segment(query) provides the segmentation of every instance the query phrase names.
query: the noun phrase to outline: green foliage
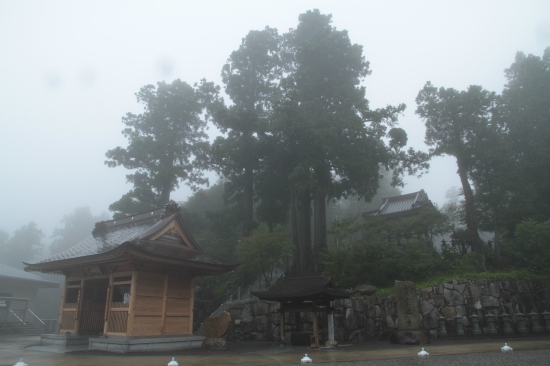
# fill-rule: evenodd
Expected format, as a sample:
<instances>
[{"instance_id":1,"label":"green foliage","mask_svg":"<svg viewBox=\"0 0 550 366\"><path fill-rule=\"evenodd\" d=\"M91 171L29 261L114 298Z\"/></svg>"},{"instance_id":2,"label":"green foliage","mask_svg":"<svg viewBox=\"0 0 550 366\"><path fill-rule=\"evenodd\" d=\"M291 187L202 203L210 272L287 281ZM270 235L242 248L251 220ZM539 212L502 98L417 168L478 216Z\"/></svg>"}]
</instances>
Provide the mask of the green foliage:
<instances>
[{"instance_id":1,"label":"green foliage","mask_svg":"<svg viewBox=\"0 0 550 366\"><path fill-rule=\"evenodd\" d=\"M243 40L238 50L232 52L227 62L222 69L222 78L226 92L234 104L226 107L222 99L216 99L209 107L213 122L227 135L217 137L212 146L211 153L213 168L224 175L228 181L225 187L227 195L240 203L243 236L248 236L254 226L254 195L257 176L262 169L261 161L266 152L264 135L267 130L269 113L280 92L278 82L281 72L280 54L279 50L281 38L275 29L267 27L260 31L250 31ZM286 215L265 214L271 211L281 212L281 201L271 199L271 194L261 196L263 218L272 226L286 221ZM287 202L284 202L282 212L286 212Z\"/></svg>"},{"instance_id":2,"label":"green foliage","mask_svg":"<svg viewBox=\"0 0 550 366\"><path fill-rule=\"evenodd\" d=\"M415 283L417 289L421 289L434 286L454 280L458 281L489 280L523 279L549 278L547 274L546 276L533 273L527 270L513 270L515 271L501 272L479 272L445 275L440 275L425 281L422 281ZM378 289L376 293L372 296L380 296L395 295L395 286Z\"/></svg>"},{"instance_id":3,"label":"green foliage","mask_svg":"<svg viewBox=\"0 0 550 366\"><path fill-rule=\"evenodd\" d=\"M43 248L41 241L44 236L42 230L37 227L36 223L32 222L15 231L14 236L8 239L8 235L4 232L0 230L0 261L5 264L14 267L22 269L24 268L23 261L29 261L36 260L42 254Z\"/></svg>"},{"instance_id":4,"label":"green foliage","mask_svg":"<svg viewBox=\"0 0 550 366\"><path fill-rule=\"evenodd\" d=\"M515 232L515 226L528 217L540 222L547 221L550 217L550 144L550 96L550 47L544 50L542 57L517 52L514 63L505 72L507 83L502 93L501 102L499 106L499 118L506 132L506 145L508 158L512 160L512 166L501 181L507 183L510 202L503 215L504 224L510 238Z\"/></svg>"},{"instance_id":5,"label":"green foliage","mask_svg":"<svg viewBox=\"0 0 550 366\"><path fill-rule=\"evenodd\" d=\"M513 258L516 265L520 266L524 268L529 268L532 272L550 275L550 220L542 223L539 223L532 219L528 219L516 226L515 240L512 241L507 245L503 247L503 256Z\"/></svg>"},{"instance_id":6,"label":"green foliage","mask_svg":"<svg viewBox=\"0 0 550 366\"><path fill-rule=\"evenodd\" d=\"M331 245L323 257L326 271L335 277L342 287L354 287L364 282L380 287L389 286L396 280L423 281L444 274L457 274L480 271L483 267L483 256L476 253L461 254L456 248L445 244L440 254L432 250L434 236L439 235L449 229L447 218L438 211L426 208L416 216L390 220L379 218L364 219L356 217L348 217L332 222L330 233Z\"/></svg>"},{"instance_id":7,"label":"green foliage","mask_svg":"<svg viewBox=\"0 0 550 366\"><path fill-rule=\"evenodd\" d=\"M448 155L455 156L462 185L465 202L465 220L468 237L468 244L472 251L483 254L482 244L478 232L478 223L475 216L475 209L473 191L470 185L469 179L480 160L473 158L484 153L484 136L489 134L492 118L498 98L494 92L489 92L476 85L470 85L466 91L458 91L452 88L437 88L428 81L415 99L418 106L416 112L425 122L426 130L425 142L431 147L430 152L432 156Z\"/></svg>"},{"instance_id":8,"label":"green foliage","mask_svg":"<svg viewBox=\"0 0 550 366\"><path fill-rule=\"evenodd\" d=\"M241 237L241 233L240 226L241 222L239 212L234 205L225 205L224 194L224 182L220 181L207 189L197 190L186 202L182 204L182 218L201 247L209 253L231 260L236 260L235 248Z\"/></svg>"},{"instance_id":9,"label":"green foliage","mask_svg":"<svg viewBox=\"0 0 550 366\"><path fill-rule=\"evenodd\" d=\"M93 216L89 207L79 207L69 214L64 216L61 221L64 227L55 228L52 236L53 240L50 246L50 251L53 255L69 248L88 236L94 227L95 223L100 221L109 220L109 217L105 212L98 216Z\"/></svg>"},{"instance_id":10,"label":"green foliage","mask_svg":"<svg viewBox=\"0 0 550 366\"><path fill-rule=\"evenodd\" d=\"M105 164L111 167L121 166L137 172L126 176L128 181L135 187L120 199L109 207L115 218L146 211L153 208L158 208L169 201L171 191L178 187L180 182L184 182L194 188L199 184L207 183L202 170L205 166L209 146L205 132L206 122L201 117L206 103L217 90L212 84L204 82L199 86L193 87L178 79L169 84L162 82L157 83L157 87L151 85L143 86L136 95L138 102L144 104L144 112L138 115L129 113L121 119L126 127L122 132L128 140L128 148L117 147L107 152Z\"/></svg>"},{"instance_id":11,"label":"green foliage","mask_svg":"<svg viewBox=\"0 0 550 366\"><path fill-rule=\"evenodd\" d=\"M239 244L237 248L239 260L241 261L241 270L254 278L263 276L268 287L272 280L272 275L274 270L278 264L284 267L286 267L292 253L292 245L289 243L290 233L286 230L280 227L275 228L274 232L269 232L268 228L264 225L260 225L249 237L245 238L241 244Z\"/></svg>"}]
</instances>

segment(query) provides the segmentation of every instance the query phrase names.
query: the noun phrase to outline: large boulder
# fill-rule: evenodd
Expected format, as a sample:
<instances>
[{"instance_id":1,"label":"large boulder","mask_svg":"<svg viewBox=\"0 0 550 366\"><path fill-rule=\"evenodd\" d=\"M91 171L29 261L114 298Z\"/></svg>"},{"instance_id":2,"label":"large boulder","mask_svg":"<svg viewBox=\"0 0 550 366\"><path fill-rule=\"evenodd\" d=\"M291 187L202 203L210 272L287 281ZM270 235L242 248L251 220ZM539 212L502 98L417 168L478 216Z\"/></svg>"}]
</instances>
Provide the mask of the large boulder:
<instances>
[{"instance_id":1,"label":"large boulder","mask_svg":"<svg viewBox=\"0 0 550 366\"><path fill-rule=\"evenodd\" d=\"M209 338L218 338L224 335L228 329L229 323L231 319L229 312L224 311L217 317L209 317L204 320L203 325L203 331L205 336Z\"/></svg>"}]
</instances>

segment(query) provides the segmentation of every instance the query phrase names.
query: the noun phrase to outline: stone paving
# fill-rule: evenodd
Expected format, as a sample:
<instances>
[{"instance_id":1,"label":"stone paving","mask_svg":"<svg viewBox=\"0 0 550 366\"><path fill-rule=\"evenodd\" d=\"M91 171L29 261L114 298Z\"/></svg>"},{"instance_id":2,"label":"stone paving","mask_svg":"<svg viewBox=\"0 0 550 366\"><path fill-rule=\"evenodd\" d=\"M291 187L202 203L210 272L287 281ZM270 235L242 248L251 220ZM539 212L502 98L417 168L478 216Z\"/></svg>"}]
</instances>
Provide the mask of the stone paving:
<instances>
[{"instance_id":1,"label":"stone paving","mask_svg":"<svg viewBox=\"0 0 550 366\"><path fill-rule=\"evenodd\" d=\"M59 349L32 347L39 342L39 337L1 337L0 342L0 366L13 366L22 356L24 362L31 366L97 366L143 366L167 365L174 356L180 365L286 365L297 364L306 352L312 358L314 363L342 364L347 366L364 365L443 365L447 366L462 365L530 365L528 366L550 365L550 338L546 337L448 341L436 341L424 347L431 354L428 359L417 358L418 346L402 346L392 345L387 342L367 342L344 345L336 349L322 349L313 350L306 347L279 347L273 344L261 342L243 344L229 342L227 351L216 352L200 350L189 350L172 353L129 355L115 355L94 351L86 352L75 348L77 352L59 353ZM504 354L499 350L505 341L514 348L514 352Z\"/></svg>"}]
</instances>

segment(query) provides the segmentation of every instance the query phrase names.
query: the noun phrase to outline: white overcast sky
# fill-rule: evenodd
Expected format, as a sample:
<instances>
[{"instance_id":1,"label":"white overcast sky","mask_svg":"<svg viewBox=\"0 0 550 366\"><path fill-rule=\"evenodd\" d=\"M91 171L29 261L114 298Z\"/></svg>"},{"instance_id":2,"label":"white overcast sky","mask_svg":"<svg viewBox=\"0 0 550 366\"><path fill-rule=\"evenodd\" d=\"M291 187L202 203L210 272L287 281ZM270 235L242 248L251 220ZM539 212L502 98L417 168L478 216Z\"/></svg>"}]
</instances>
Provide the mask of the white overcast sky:
<instances>
[{"instance_id":1,"label":"white overcast sky","mask_svg":"<svg viewBox=\"0 0 550 366\"><path fill-rule=\"evenodd\" d=\"M282 33L297 26L299 14L314 8L333 15L333 25L339 29L347 29L352 42L363 46L365 58L371 62L372 75L364 81L372 109L390 104L406 103L408 107L399 124L408 132L410 145L425 150L423 122L414 114L416 94L429 79L434 85L462 89L475 84L500 93L505 83L503 70L511 65L517 51L539 55L550 45L550 1L442 1L358 1L288 1L284 0L228 1L51 1L0 0L0 228L12 235L13 231L33 220L49 236L62 217L80 206L90 206L96 216L131 188L125 181L124 168L109 168L104 165L106 151L117 146L126 146L121 118L127 111L138 112L143 108L136 102L134 94L144 85L179 78L191 84L204 78L221 84L220 71L230 53L239 47L242 38L251 30L263 29L267 24ZM420 179L407 178L404 193L424 188L435 203L443 205L448 188L460 185L453 158L438 158L432 162L431 172ZM171 196L177 200L185 200L191 193L185 186Z\"/></svg>"}]
</instances>

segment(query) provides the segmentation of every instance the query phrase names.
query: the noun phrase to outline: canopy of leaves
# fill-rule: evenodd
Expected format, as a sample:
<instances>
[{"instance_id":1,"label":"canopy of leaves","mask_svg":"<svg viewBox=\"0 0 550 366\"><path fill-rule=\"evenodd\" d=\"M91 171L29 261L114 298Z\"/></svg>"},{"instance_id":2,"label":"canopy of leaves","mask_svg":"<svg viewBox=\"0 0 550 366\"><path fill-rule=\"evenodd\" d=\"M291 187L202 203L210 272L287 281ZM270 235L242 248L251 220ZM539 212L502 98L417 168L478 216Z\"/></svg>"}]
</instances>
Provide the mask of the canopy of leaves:
<instances>
[{"instance_id":1,"label":"canopy of leaves","mask_svg":"<svg viewBox=\"0 0 550 366\"><path fill-rule=\"evenodd\" d=\"M42 253L43 249L43 245L41 241L44 236L42 230L37 227L36 223L32 222L15 231L14 236L8 239L8 235L4 232L0 230L0 261L5 264L14 267L22 269L24 268L23 261L32 261L37 259Z\"/></svg>"},{"instance_id":2,"label":"canopy of leaves","mask_svg":"<svg viewBox=\"0 0 550 366\"><path fill-rule=\"evenodd\" d=\"M290 232L278 226L273 232L269 232L267 226L261 225L248 237L244 239L242 243L237 246L238 257L241 262L241 269L254 278L261 276L265 278L265 283L269 285L272 280L272 275L277 265L285 267L292 254L292 246L289 241L290 237Z\"/></svg>"},{"instance_id":3,"label":"canopy of leaves","mask_svg":"<svg viewBox=\"0 0 550 366\"><path fill-rule=\"evenodd\" d=\"M61 221L64 227L55 228L52 237L53 240L49 246L51 254L55 254L65 250L71 247L90 235L96 223L100 221L109 220L109 217L105 212L98 216L93 216L89 207L78 207L71 213L63 217Z\"/></svg>"},{"instance_id":4,"label":"canopy of leaves","mask_svg":"<svg viewBox=\"0 0 550 366\"><path fill-rule=\"evenodd\" d=\"M207 83L203 83L200 88L192 86L178 79L169 84L164 82L157 83L157 87L150 85L144 86L136 95L138 102L144 104L144 112L138 115L129 112L121 121L127 126L122 132L128 140L127 148L117 147L107 152L105 164L111 167L122 166L136 172L127 176L127 180L135 186L132 190L110 206L110 210L115 212L114 216L118 217L145 211L155 207L159 207L169 201L171 191L178 187L180 182L185 182L192 187L208 182L203 176L209 145L204 131L206 123L202 116L205 105L205 94L200 91L213 87Z\"/></svg>"},{"instance_id":5,"label":"canopy of leaves","mask_svg":"<svg viewBox=\"0 0 550 366\"><path fill-rule=\"evenodd\" d=\"M360 284L366 283L381 287L390 286L396 280L421 281L437 275L475 272L481 269L482 256L473 253L463 256L453 247L444 244L442 253L435 252L430 249L434 235L439 235L447 230L446 218L437 211L424 211L418 216L393 220L379 219L346 218L334 221L330 229L331 244L328 251L323 257L326 271L337 279L340 285L346 288L354 287Z\"/></svg>"},{"instance_id":6,"label":"canopy of leaves","mask_svg":"<svg viewBox=\"0 0 550 366\"><path fill-rule=\"evenodd\" d=\"M507 136L506 144L507 152L513 163L514 169L509 169L508 174L500 181L513 184L513 199L507 212L507 228L510 233L514 233L514 225L529 217L539 221L546 221L550 216L550 144L550 81L550 47L545 49L542 57L517 52L515 61L505 72L507 83L502 93L502 99L499 108L499 120L503 123Z\"/></svg>"}]
</instances>

